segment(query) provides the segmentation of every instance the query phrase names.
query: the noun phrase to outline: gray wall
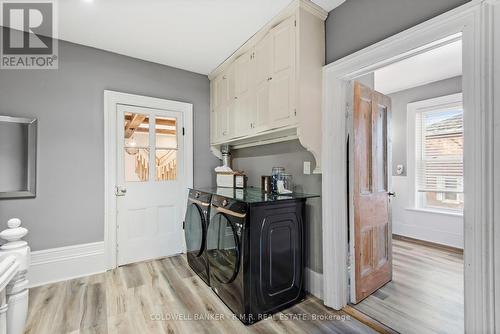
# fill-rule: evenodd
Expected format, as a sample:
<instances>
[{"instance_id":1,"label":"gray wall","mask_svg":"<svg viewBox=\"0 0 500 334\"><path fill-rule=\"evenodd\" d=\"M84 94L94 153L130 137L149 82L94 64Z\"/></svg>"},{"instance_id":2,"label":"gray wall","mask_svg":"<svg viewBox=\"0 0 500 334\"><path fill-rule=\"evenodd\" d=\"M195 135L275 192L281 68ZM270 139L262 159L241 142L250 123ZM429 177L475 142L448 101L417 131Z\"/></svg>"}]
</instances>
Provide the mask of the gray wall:
<instances>
[{"instance_id":1,"label":"gray wall","mask_svg":"<svg viewBox=\"0 0 500 334\"><path fill-rule=\"evenodd\" d=\"M298 140L279 143L232 151L233 164L233 168L244 171L248 176L248 182L250 186L260 187L261 175L270 175L273 166L285 167L288 173L292 174L297 192L317 194L321 194L321 175L303 175L303 161L311 161L311 172L315 166L315 161L312 155L301 146ZM306 209L306 223L305 227L306 239L306 266L317 272L322 272L322 236L321 213L321 197L307 200Z\"/></svg>"},{"instance_id":2,"label":"gray wall","mask_svg":"<svg viewBox=\"0 0 500 334\"><path fill-rule=\"evenodd\" d=\"M200 187L212 186L214 181L212 170L219 162L209 151L209 82L206 76L65 42L59 42L59 70L0 70L0 115L35 117L39 119L38 134L38 178L37 199L0 200L0 223L2 227L9 217L20 217L29 231L27 238L33 250L38 250L103 240L104 192L104 182L103 93L105 89L194 103L194 184Z\"/></svg>"},{"instance_id":3,"label":"gray wall","mask_svg":"<svg viewBox=\"0 0 500 334\"><path fill-rule=\"evenodd\" d=\"M418 24L463 4L470 0L348 0L330 12L326 22L326 63L332 62Z\"/></svg>"},{"instance_id":4,"label":"gray wall","mask_svg":"<svg viewBox=\"0 0 500 334\"><path fill-rule=\"evenodd\" d=\"M392 123L392 174L396 176L396 164L402 164L405 166L403 175L406 175L407 161L407 104L414 102L433 98L462 92L462 83L461 76L443 80L425 85L394 93L389 95L392 102Z\"/></svg>"}]
</instances>

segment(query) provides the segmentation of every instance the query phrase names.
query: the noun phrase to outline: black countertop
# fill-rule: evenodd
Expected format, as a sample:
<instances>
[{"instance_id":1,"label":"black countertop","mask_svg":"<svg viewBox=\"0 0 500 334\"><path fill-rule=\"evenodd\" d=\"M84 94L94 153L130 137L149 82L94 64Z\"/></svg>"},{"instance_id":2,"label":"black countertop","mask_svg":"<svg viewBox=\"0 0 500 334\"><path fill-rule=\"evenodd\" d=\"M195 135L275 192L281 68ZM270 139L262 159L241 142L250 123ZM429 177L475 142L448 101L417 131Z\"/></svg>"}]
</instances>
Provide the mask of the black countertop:
<instances>
[{"instance_id":1,"label":"black countertop","mask_svg":"<svg viewBox=\"0 0 500 334\"><path fill-rule=\"evenodd\" d=\"M252 187L243 189L227 188L220 187L218 188L196 188L196 190L208 193L215 195L223 196L228 198L248 203L259 203L272 202L295 199L302 199L315 198L320 197L320 195L312 194L296 193L296 192L289 194L275 194L265 193L259 188L252 188Z\"/></svg>"}]
</instances>

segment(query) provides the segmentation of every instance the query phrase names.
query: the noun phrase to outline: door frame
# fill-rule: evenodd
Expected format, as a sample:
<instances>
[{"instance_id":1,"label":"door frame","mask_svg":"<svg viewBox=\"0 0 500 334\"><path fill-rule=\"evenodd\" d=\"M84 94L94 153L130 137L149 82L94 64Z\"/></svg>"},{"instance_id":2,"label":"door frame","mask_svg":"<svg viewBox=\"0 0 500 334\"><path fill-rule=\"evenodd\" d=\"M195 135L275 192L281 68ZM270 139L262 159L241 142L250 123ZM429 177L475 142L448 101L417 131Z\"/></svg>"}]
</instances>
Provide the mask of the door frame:
<instances>
[{"instance_id":1,"label":"door frame","mask_svg":"<svg viewBox=\"0 0 500 334\"><path fill-rule=\"evenodd\" d=\"M117 148L116 125L117 127L116 112L116 108L118 104L148 108L180 112L183 114L184 140L183 162L185 179L183 188L185 188L185 198L187 198L188 188L193 187L193 145L194 141L193 124L193 105L189 103L144 96L113 91L105 89L104 94L104 196L105 203L104 222L104 243L106 263L106 270L117 268L117 212L115 190L116 182Z\"/></svg>"},{"instance_id":2,"label":"door frame","mask_svg":"<svg viewBox=\"0 0 500 334\"><path fill-rule=\"evenodd\" d=\"M500 300L500 281L495 282L495 274L499 275L500 258L493 255L500 249L500 232L493 229L495 219L499 219L499 211L494 206L495 194L497 202L500 194L498 158L494 153L500 143L499 134L494 131L500 120L500 111L497 105L500 81L498 70L494 65L494 52L499 52L498 47L492 41L500 39L500 22L494 18L500 13L500 0L473 0L468 3L323 67L322 157L323 161L322 194L323 238L323 264L324 304L338 310L345 307L348 301L348 240L347 236L348 214L346 144L348 110L346 114L348 81L390 64L429 50L428 43L462 32L463 50L463 82L464 108L470 111L465 116L466 123L464 160L466 173L464 179L466 201L464 215L465 328L466 332L494 332L495 324L500 327ZM495 79L499 85L494 86Z\"/></svg>"}]
</instances>

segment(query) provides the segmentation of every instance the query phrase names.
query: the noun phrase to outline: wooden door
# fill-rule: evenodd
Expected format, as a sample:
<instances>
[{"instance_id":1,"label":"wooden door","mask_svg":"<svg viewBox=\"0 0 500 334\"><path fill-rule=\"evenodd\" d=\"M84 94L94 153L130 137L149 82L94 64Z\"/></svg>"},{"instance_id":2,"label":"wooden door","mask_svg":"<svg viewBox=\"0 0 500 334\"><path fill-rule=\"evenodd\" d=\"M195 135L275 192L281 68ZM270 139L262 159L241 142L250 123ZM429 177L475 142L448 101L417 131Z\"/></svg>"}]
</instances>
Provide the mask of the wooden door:
<instances>
[{"instance_id":1,"label":"wooden door","mask_svg":"<svg viewBox=\"0 0 500 334\"><path fill-rule=\"evenodd\" d=\"M294 115L294 105L295 61L295 17L291 17L272 29L271 33L272 37L272 71L270 79L269 98L269 116L272 127L280 127L290 124L291 120Z\"/></svg>"},{"instance_id":2,"label":"wooden door","mask_svg":"<svg viewBox=\"0 0 500 334\"><path fill-rule=\"evenodd\" d=\"M355 269L354 278L355 283L354 302L357 303L371 294L392 279L392 249L391 238L392 234L389 210L389 193L388 165L390 158L389 138L390 132L389 125L391 114L391 99L355 81L354 88L353 128L354 132L353 145L353 184L354 252Z\"/></svg>"}]
</instances>

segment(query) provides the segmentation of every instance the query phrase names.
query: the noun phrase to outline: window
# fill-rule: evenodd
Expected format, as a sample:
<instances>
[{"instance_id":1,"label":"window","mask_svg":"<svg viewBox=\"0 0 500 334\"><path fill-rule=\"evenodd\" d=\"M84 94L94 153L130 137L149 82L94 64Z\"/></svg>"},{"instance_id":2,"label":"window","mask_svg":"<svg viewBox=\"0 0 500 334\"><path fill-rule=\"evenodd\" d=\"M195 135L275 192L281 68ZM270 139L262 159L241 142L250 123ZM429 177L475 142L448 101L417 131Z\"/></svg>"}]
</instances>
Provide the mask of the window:
<instances>
[{"instance_id":1,"label":"window","mask_svg":"<svg viewBox=\"0 0 500 334\"><path fill-rule=\"evenodd\" d=\"M463 159L464 129L462 99L461 94L452 95L410 104L408 109L413 118L413 130L409 132L414 134L414 146L409 148L409 153L414 153L412 167L409 159L409 175L413 178L414 190L414 204L416 208L433 210L450 211L459 213L463 211L464 200L463 191ZM414 170L410 174L410 169Z\"/></svg>"},{"instance_id":2,"label":"window","mask_svg":"<svg viewBox=\"0 0 500 334\"><path fill-rule=\"evenodd\" d=\"M124 157L125 179L128 182L147 182L151 180L160 181L175 181L177 177L177 120L173 117L165 117L128 112L124 112ZM150 167L151 153L153 151L154 165ZM154 167L156 176L150 175L150 169ZM154 130L150 132L150 125ZM151 135L155 136L151 141Z\"/></svg>"}]
</instances>

